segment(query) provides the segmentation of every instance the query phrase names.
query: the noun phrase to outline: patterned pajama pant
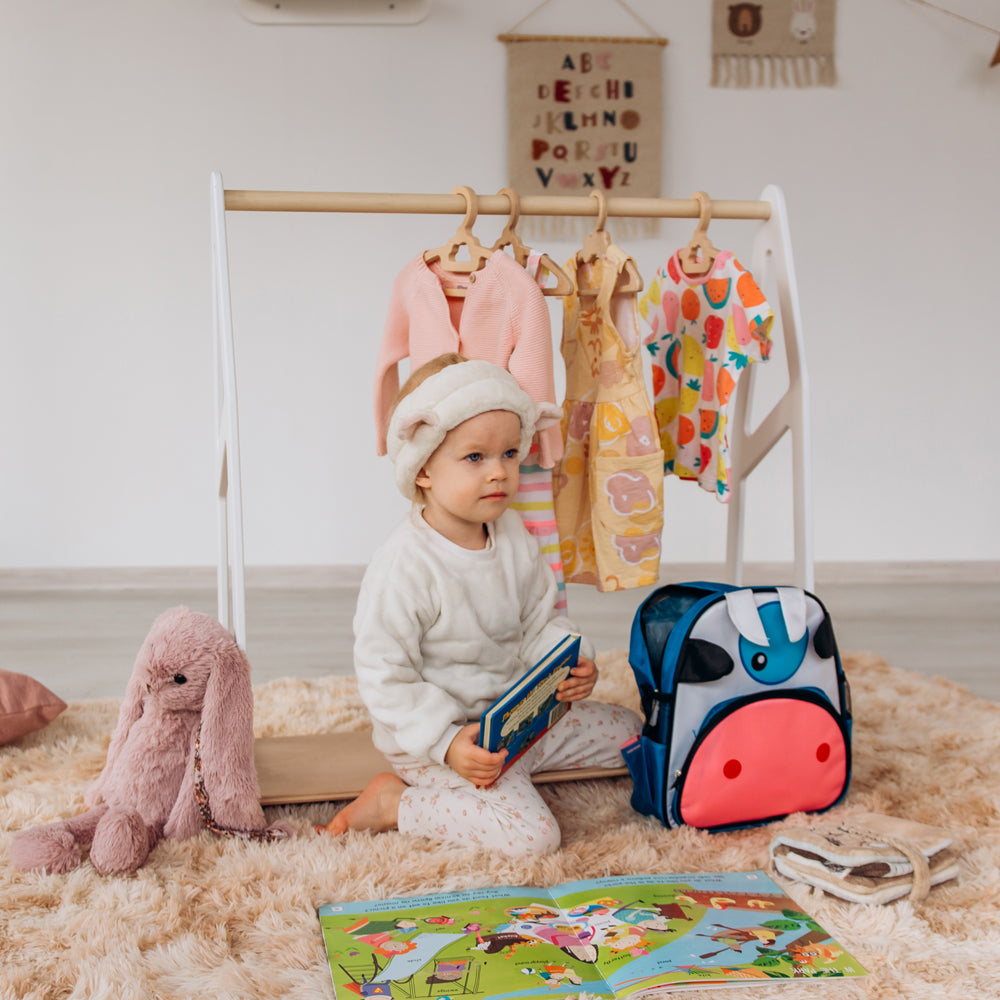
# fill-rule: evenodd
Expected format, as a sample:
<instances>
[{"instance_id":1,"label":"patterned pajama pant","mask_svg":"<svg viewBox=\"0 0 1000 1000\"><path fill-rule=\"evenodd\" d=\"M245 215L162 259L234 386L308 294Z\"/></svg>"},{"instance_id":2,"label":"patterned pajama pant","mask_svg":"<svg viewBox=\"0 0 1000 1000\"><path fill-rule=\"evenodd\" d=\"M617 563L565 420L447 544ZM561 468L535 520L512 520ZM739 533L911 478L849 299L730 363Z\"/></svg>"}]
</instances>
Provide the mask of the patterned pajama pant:
<instances>
[{"instance_id":1,"label":"patterned pajama pant","mask_svg":"<svg viewBox=\"0 0 1000 1000\"><path fill-rule=\"evenodd\" d=\"M394 765L396 772L410 786L404 791L398 813L399 831L449 842L492 848L512 857L549 854L560 848L561 833L555 818L531 781L531 774L542 770L575 769L590 767L620 767L623 763L620 747L638 734L642 723L636 714L623 707L585 700L573 703L571 710L489 788L478 788L444 765Z\"/></svg>"}]
</instances>

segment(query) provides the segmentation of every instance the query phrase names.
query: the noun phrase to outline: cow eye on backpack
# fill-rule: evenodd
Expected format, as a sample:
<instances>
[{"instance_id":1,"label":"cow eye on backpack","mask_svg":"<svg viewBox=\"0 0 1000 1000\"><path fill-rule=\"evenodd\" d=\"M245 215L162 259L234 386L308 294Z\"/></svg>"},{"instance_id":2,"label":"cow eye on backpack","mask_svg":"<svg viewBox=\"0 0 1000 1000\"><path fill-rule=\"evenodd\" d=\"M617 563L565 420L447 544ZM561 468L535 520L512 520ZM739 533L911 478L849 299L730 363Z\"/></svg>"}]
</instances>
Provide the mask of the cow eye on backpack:
<instances>
[{"instance_id":1,"label":"cow eye on backpack","mask_svg":"<svg viewBox=\"0 0 1000 1000\"><path fill-rule=\"evenodd\" d=\"M846 795L851 772L851 701L828 613L820 601L808 591L787 587L733 587L725 584L696 582L659 587L635 612L628 656L640 691L645 722L641 735L622 749L634 783L632 806L640 813L656 816L667 825L723 830L765 823L797 811L822 811L833 806Z\"/></svg>"}]
</instances>

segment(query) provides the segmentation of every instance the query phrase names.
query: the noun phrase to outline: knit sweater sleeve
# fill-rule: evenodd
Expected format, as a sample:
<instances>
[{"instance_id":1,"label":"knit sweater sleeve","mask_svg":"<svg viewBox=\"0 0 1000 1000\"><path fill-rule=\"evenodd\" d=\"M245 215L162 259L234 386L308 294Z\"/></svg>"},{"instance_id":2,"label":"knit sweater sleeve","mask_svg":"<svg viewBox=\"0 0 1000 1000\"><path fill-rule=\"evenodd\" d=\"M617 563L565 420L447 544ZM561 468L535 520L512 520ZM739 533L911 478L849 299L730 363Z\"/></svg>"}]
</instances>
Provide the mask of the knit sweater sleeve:
<instances>
[{"instance_id":1,"label":"knit sweater sleeve","mask_svg":"<svg viewBox=\"0 0 1000 1000\"><path fill-rule=\"evenodd\" d=\"M422 578L419 561L405 559L404 550L377 553L365 574L354 620L354 663L360 695L373 720L376 746L387 754L402 752L411 757L443 764L449 745L461 727L467 723L467 709L439 685L429 682L422 675L423 658L420 641L438 613L429 579Z\"/></svg>"},{"instance_id":2,"label":"knit sweater sleeve","mask_svg":"<svg viewBox=\"0 0 1000 1000\"><path fill-rule=\"evenodd\" d=\"M376 371L374 383L374 408L377 455L385 455L389 413L399 388L398 363L409 355L410 315L409 301L414 280L412 265L404 269L396 278L391 290L386 319L376 364Z\"/></svg>"},{"instance_id":3,"label":"knit sweater sleeve","mask_svg":"<svg viewBox=\"0 0 1000 1000\"><path fill-rule=\"evenodd\" d=\"M540 288L525 272L526 281L523 287L519 281L516 293L509 296L512 328L517 333L507 367L521 387L536 403L558 404L554 379L552 331L548 307ZM563 441L561 429L557 423L538 432L539 464L544 468L552 468L563 455Z\"/></svg>"},{"instance_id":4,"label":"knit sweater sleeve","mask_svg":"<svg viewBox=\"0 0 1000 1000\"><path fill-rule=\"evenodd\" d=\"M557 589L555 577L536 541L524 528L515 514L505 514L505 528L517 553L519 592L523 630L520 655L526 668L530 668L568 633L580 634L580 630L571 619L555 612ZM594 645L586 636L582 636L581 654L591 659L594 655Z\"/></svg>"}]
</instances>

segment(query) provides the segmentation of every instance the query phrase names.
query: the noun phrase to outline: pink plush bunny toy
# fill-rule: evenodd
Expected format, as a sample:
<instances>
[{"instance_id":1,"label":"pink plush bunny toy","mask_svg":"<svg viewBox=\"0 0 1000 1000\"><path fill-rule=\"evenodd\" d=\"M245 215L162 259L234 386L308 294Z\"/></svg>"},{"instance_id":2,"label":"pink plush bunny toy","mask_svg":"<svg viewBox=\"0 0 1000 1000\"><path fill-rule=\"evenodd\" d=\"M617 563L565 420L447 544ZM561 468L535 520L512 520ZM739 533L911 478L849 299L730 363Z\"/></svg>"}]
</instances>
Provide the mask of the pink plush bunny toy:
<instances>
[{"instance_id":1,"label":"pink plush bunny toy","mask_svg":"<svg viewBox=\"0 0 1000 1000\"><path fill-rule=\"evenodd\" d=\"M90 843L90 860L100 874L134 873L162 837L184 840L206 829L251 839L272 839L289 834L284 823L266 828L253 760L253 700L249 663L231 635L211 617L180 607L163 612L154 622L138 654L101 775L85 792L88 811L73 818L23 831L12 841L11 858L16 867L62 873L76 867L82 860L82 846Z\"/></svg>"}]
</instances>

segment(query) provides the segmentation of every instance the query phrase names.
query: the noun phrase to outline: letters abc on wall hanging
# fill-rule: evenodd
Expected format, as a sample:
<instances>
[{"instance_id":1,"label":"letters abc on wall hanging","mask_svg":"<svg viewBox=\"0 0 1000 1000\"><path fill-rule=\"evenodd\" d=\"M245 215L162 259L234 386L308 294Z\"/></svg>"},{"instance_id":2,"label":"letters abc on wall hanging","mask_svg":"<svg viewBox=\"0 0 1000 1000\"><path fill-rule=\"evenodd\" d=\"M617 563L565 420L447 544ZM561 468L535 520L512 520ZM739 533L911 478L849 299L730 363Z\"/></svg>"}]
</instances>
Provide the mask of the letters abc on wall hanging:
<instances>
[{"instance_id":1,"label":"letters abc on wall hanging","mask_svg":"<svg viewBox=\"0 0 1000 1000\"><path fill-rule=\"evenodd\" d=\"M809 86L833 86L836 82L834 55L834 35L836 0L760 0L756 2L736 2L732 0L713 0L713 51L711 84L718 87Z\"/></svg>"},{"instance_id":2,"label":"letters abc on wall hanging","mask_svg":"<svg viewBox=\"0 0 1000 1000\"><path fill-rule=\"evenodd\" d=\"M660 197L661 184L662 136L662 49L668 42L661 37L611 38L504 34L498 37L508 45L508 137L509 183L522 195L587 196L597 188L610 197ZM593 219L573 217L523 217L520 224L526 235L554 239L579 239L593 228ZM615 219L616 237L656 235L656 219Z\"/></svg>"}]
</instances>

